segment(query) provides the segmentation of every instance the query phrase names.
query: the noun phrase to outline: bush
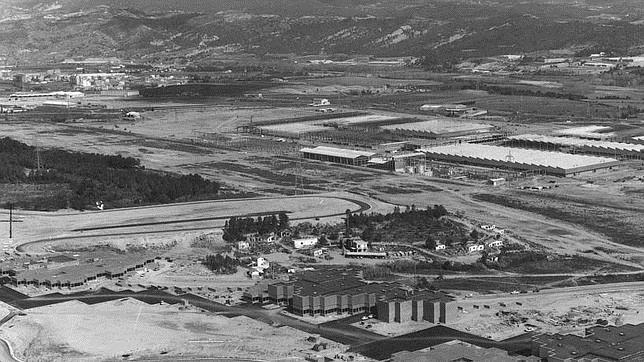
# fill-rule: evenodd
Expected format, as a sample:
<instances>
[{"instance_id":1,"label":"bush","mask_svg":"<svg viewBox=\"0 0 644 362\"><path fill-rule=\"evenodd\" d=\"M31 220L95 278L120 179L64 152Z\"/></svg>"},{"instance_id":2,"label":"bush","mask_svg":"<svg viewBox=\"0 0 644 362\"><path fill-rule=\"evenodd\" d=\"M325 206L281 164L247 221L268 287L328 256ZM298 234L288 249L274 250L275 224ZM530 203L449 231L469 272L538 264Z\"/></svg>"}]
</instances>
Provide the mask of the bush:
<instances>
[{"instance_id":1,"label":"bush","mask_svg":"<svg viewBox=\"0 0 644 362\"><path fill-rule=\"evenodd\" d=\"M392 274L390 269L386 267L380 266L368 266L363 269L363 278L366 279L378 279L387 278L391 276Z\"/></svg>"}]
</instances>

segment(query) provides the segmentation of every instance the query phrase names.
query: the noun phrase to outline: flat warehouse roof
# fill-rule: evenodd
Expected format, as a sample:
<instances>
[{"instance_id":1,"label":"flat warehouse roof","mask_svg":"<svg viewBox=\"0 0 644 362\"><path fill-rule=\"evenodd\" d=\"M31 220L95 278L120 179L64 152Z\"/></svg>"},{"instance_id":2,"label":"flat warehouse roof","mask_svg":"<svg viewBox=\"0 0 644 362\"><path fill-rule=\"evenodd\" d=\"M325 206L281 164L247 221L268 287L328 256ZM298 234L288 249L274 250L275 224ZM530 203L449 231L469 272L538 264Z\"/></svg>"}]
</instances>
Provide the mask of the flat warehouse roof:
<instances>
[{"instance_id":1,"label":"flat warehouse roof","mask_svg":"<svg viewBox=\"0 0 644 362\"><path fill-rule=\"evenodd\" d=\"M384 129L412 131L433 133L438 134L461 132L475 132L488 131L493 127L492 125L470 122L448 118L447 119L441 118L433 119L422 121L388 125L380 126Z\"/></svg>"},{"instance_id":2,"label":"flat warehouse roof","mask_svg":"<svg viewBox=\"0 0 644 362\"><path fill-rule=\"evenodd\" d=\"M538 142L562 145L566 146L589 147L599 148L611 150L621 150L639 152L644 152L644 145L618 142L614 142L594 140L583 139L567 137L530 134L526 134L522 135L510 136L509 139L514 140L519 140L533 142Z\"/></svg>"},{"instance_id":3,"label":"flat warehouse roof","mask_svg":"<svg viewBox=\"0 0 644 362\"><path fill-rule=\"evenodd\" d=\"M337 157L348 158L356 158L360 156L370 157L376 154L372 152L354 150L338 148L323 146L319 146L314 148L304 148L300 150L300 152L307 153Z\"/></svg>"},{"instance_id":4,"label":"flat warehouse roof","mask_svg":"<svg viewBox=\"0 0 644 362\"><path fill-rule=\"evenodd\" d=\"M465 144L448 145L421 149L421 151L430 154L436 154L453 156L507 163L530 165L564 169L564 170L618 162L618 160L611 158L569 154L560 152L553 152L532 150L516 148L463 143Z\"/></svg>"}]
</instances>

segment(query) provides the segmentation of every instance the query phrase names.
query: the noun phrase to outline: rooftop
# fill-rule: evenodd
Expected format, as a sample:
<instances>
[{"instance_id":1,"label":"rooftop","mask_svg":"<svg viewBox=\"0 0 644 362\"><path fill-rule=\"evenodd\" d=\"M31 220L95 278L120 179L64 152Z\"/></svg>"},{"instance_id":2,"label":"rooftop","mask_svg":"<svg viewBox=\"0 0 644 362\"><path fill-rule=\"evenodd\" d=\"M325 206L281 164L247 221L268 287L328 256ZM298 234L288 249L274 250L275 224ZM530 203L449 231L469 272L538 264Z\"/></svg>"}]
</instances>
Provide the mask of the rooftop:
<instances>
[{"instance_id":1,"label":"rooftop","mask_svg":"<svg viewBox=\"0 0 644 362\"><path fill-rule=\"evenodd\" d=\"M459 132L472 132L472 133L489 131L493 126L487 124L483 124L470 122L466 122L449 118L438 118L418 122L414 122L381 126L382 129L399 130L425 132L437 134L445 134Z\"/></svg>"},{"instance_id":2,"label":"rooftop","mask_svg":"<svg viewBox=\"0 0 644 362\"><path fill-rule=\"evenodd\" d=\"M526 134L522 135L510 136L509 139L514 140L520 140L534 142L538 142L554 144L565 146L584 147L588 147L599 148L609 150L621 150L639 152L644 152L644 145L640 144L632 144L628 143L593 140L559 136L552 136L532 134Z\"/></svg>"},{"instance_id":3,"label":"rooftop","mask_svg":"<svg viewBox=\"0 0 644 362\"><path fill-rule=\"evenodd\" d=\"M350 158L356 158L361 156L370 157L376 154L372 152L347 149L337 148L325 146L318 146L314 148L302 148L299 152L308 153L337 157Z\"/></svg>"},{"instance_id":4,"label":"rooftop","mask_svg":"<svg viewBox=\"0 0 644 362\"><path fill-rule=\"evenodd\" d=\"M81 262L80 265L66 266L56 269L16 270L16 280L49 280L53 282L57 280L75 282L81 282L86 278L90 276L94 276L100 273L109 272L113 274L124 273L126 269L142 263L146 260L154 259L157 255L150 252L137 252L115 255L108 255L111 253L95 252L83 253L83 257L78 259L85 260L88 258L99 257L99 260L94 262ZM52 257L47 259L51 261Z\"/></svg>"},{"instance_id":5,"label":"rooftop","mask_svg":"<svg viewBox=\"0 0 644 362\"><path fill-rule=\"evenodd\" d=\"M295 294L304 295L329 295L338 294L355 295L365 293L374 293L386 300L434 299L439 300L452 300L451 297L441 292L411 290L398 282L378 282L368 283L359 278L360 274L360 269L351 267L347 268L322 267L313 271L307 271L300 273L295 276L296 280L294 283Z\"/></svg>"},{"instance_id":6,"label":"rooftop","mask_svg":"<svg viewBox=\"0 0 644 362\"><path fill-rule=\"evenodd\" d=\"M640 360L644 359L644 350L641 349L644 344L644 323L636 325L628 324L621 326L594 327L587 329L586 336L582 337L574 335L548 334L539 335L533 338L533 343L536 343L549 351L548 356L564 359L569 358L579 359L583 357L592 358L598 357L603 359L612 360Z\"/></svg>"},{"instance_id":7,"label":"rooftop","mask_svg":"<svg viewBox=\"0 0 644 362\"><path fill-rule=\"evenodd\" d=\"M438 345L413 352L405 351L395 353L392 357L392 362L413 362L436 361L467 361L500 362L535 361L540 361L538 357L510 356L507 351L495 348L485 348L474 345L458 340L453 340Z\"/></svg>"},{"instance_id":8,"label":"rooftop","mask_svg":"<svg viewBox=\"0 0 644 362\"><path fill-rule=\"evenodd\" d=\"M570 154L559 152L555 152L532 150L516 148L464 143L458 144L426 148L420 150L426 153L447 155L477 159L518 164L533 165L564 169L569 169L618 162L618 160L611 158L582 155Z\"/></svg>"}]
</instances>

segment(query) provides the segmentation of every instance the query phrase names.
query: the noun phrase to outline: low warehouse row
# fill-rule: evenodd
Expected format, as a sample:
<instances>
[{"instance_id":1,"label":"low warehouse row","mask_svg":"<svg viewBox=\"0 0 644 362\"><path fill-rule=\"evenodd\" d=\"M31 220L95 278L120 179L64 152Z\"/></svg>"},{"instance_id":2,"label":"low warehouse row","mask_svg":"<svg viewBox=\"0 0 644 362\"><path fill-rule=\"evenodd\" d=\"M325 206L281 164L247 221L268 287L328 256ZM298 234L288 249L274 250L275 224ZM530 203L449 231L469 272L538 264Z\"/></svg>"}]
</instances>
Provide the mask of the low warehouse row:
<instances>
[{"instance_id":1,"label":"low warehouse row","mask_svg":"<svg viewBox=\"0 0 644 362\"><path fill-rule=\"evenodd\" d=\"M4 269L1 271L6 283L16 286L24 286L29 285L38 287L59 288L70 288L82 286L91 281L101 278L105 278L110 279L122 277L129 273L145 267L145 266L156 262L159 257L144 260L128 266L109 268L98 270L95 266L89 265L93 268L85 267L87 264L72 266L61 267L54 270L48 269L41 269L18 271L11 269Z\"/></svg>"}]
</instances>

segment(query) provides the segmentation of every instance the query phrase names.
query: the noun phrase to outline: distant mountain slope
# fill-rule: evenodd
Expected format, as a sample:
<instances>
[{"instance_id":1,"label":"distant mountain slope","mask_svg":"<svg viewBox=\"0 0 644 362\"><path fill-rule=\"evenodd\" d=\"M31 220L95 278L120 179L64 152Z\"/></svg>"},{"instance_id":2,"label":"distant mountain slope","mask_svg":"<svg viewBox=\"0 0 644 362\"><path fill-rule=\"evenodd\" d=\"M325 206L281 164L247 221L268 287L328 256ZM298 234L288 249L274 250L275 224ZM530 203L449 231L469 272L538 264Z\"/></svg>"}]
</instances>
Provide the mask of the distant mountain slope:
<instances>
[{"instance_id":1,"label":"distant mountain slope","mask_svg":"<svg viewBox=\"0 0 644 362\"><path fill-rule=\"evenodd\" d=\"M0 57L7 57L10 62L42 62L59 61L69 57L114 56L126 59L147 59L151 61L173 61L194 62L205 61L221 54L250 53L262 55L268 53L327 54L338 53L389 56L428 56L431 62L441 62L471 57L521 53L538 50L576 47L603 48L621 53L644 52L644 1L626 0L613 5L607 0L570 1L566 0L540 0L517 3L511 0L489 1L447 0L399 0L392 2L369 0L183 0L69 0L49 1L27 0L0 0Z\"/></svg>"}]
</instances>

